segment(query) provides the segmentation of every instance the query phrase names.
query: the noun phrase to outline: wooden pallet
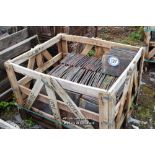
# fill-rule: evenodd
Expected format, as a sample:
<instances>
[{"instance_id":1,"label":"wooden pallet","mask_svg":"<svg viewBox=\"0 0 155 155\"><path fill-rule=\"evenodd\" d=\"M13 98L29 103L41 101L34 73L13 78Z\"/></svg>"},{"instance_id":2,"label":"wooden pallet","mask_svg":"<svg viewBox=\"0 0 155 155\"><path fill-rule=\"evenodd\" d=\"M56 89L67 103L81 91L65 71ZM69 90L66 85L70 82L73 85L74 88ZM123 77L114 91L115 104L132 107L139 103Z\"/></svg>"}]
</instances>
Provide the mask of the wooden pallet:
<instances>
[{"instance_id":1,"label":"wooden pallet","mask_svg":"<svg viewBox=\"0 0 155 155\"><path fill-rule=\"evenodd\" d=\"M139 92L140 82L142 74L144 55L143 48L107 41L95 38L92 38L77 36L63 34L59 34L46 42L37 46L29 51L13 59L6 62L5 63L6 70L18 104L27 108L44 116L57 121L66 125L66 124L75 128L97 128L91 123L95 121L98 123L100 129L107 128L120 128L124 120L128 117L132 102L133 102L135 94L137 95ZM74 82L51 75L48 74L54 64L58 65L63 58L65 58L68 53L68 42L77 42L83 44L84 48L81 54L86 55L91 48L95 47L96 56L97 58L108 52L113 48L125 48L134 51L136 54L120 76L116 80L110 88L109 90L104 89L86 85ZM82 106L78 107L67 91L70 91L91 97L96 98L98 103L99 113L94 112L90 110L86 109ZM51 111L52 112L48 113L34 106L37 101L43 102L46 105L50 107ZM53 56L46 50L57 43L59 53L55 56ZM16 73L19 73L24 75L23 79L17 80ZM67 115L69 114L74 122L68 119L65 119L65 115ZM23 62L28 62L28 67L22 66ZM122 91L119 98L115 95L119 93L121 89ZM62 128L62 125L58 123L57 128ZM57 94L61 99L62 100L57 100Z\"/></svg>"},{"instance_id":2,"label":"wooden pallet","mask_svg":"<svg viewBox=\"0 0 155 155\"><path fill-rule=\"evenodd\" d=\"M30 36L27 30L27 28L23 29L7 36L1 39L0 42L0 99L1 101L6 100L8 100L10 97L12 92L8 77L7 76L5 69L4 64L5 61L13 58L29 50L37 44L33 42L36 41L38 45L37 36L38 35Z\"/></svg>"}]
</instances>

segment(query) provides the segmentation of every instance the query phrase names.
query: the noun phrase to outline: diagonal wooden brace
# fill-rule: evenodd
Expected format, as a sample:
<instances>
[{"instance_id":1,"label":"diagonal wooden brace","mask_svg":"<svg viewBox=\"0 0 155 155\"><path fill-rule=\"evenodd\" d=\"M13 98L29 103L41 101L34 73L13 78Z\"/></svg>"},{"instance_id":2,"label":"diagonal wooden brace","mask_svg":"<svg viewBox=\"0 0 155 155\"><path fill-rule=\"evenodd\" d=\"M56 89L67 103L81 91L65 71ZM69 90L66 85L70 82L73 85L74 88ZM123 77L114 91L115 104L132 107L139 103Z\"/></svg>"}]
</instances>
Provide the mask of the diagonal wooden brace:
<instances>
[{"instance_id":1,"label":"diagonal wooden brace","mask_svg":"<svg viewBox=\"0 0 155 155\"><path fill-rule=\"evenodd\" d=\"M40 91L44 84L43 83L40 78L36 80L38 81L35 82L35 84L32 89L30 93L26 102L26 107L27 105L29 110L32 106L34 102L39 94Z\"/></svg>"},{"instance_id":2,"label":"diagonal wooden brace","mask_svg":"<svg viewBox=\"0 0 155 155\"><path fill-rule=\"evenodd\" d=\"M51 89L55 90L55 91L62 99L67 105L68 107L75 116L79 119L85 122L85 124L82 124L84 128L92 129L93 127L89 122L84 116L78 108L74 102L69 96L66 92L61 86L55 79L50 78L50 83L51 83L50 85L46 82L44 78L42 78L43 83Z\"/></svg>"},{"instance_id":3,"label":"diagonal wooden brace","mask_svg":"<svg viewBox=\"0 0 155 155\"><path fill-rule=\"evenodd\" d=\"M61 118L59 109L57 101L55 94L55 92L51 89L52 85L51 87L50 79L48 78L46 78L46 80L47 84L45 84L45 88L48 96L49 98L49 104L53 113L53 115L56 121L57 120L59 122L61 122ZM61 125L58 125L60 129L61 127L62 129Z\"/></svg>"}]
</instances>

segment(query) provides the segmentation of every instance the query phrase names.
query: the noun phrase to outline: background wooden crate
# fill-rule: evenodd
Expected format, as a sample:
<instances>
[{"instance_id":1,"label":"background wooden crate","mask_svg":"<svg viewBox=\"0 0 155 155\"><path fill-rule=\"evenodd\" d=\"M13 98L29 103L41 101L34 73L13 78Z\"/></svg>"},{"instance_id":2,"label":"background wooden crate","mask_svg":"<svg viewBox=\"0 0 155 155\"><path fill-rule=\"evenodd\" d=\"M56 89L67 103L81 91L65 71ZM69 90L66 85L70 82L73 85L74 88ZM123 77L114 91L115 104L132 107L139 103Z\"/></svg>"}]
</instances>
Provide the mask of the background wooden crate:
<instances>
[{"instance_id":1,"label":"background wooden crate","mask_svg":"<svg viewBox=\"0 0 155 155\"><path fill-rule=\"evenodd\" d=\"M29 34L27 28L20 30L18 31L16 28L17 32L16 33L14 29L12 30L14 33L9 34L4 37L0 39L0 99L1 101L10 99L11 95L12 92L10 88L10 84L5 70L4 63L5 61L15 57L29 50L37 44L38 44L38 40L37 35L31 36Z\"/></svg>"},{"instance_id":2,"label":"background wooden crate","mask_svg":"<svg viewBox=\"0 0 155 155\"><path fill-rule=\"evenodd\" d=\"M39 45L27 52L5 63L6 68L8 75L10 81L16 97L18 104L47 117L55 120L60 123L56 125L59 128L63 128L61 123L69 125L73 128L95 128L89 122L88 120L92 120L99 123L99 128L120 128L123 122L128 116L130 113L130 109L132 104L139 92L140 83L142 72L144 55L143 52L143 48L136 47L107 41L95 38L91 38L64 34L60 34L55 37ZM81 53L85 55L90 51L91 48L95 47L95 53L96 57L103 55L105 53L109 52L111 48L116 47L130 49L133 51L138 52L133 59L124 71L108 91L104 89L97 88L84 85L76 83L46 74L51 66L59 63L60 60L67 55L68 51L68 42L77 42L85 45ZM74 102L66 92L66 89L73 92L94 97L98 99L99 107L99 114L76 106ZM60 109L75 116L75 118L80 119L85 121L84 125L71 124L62 118L61 116ZM34 107L34 102L38 100L51 107L52 115ZM47 49L56 44L59 52L56 56L52 56ZM123 89L120 100L116 102L116 95L119 91L121 87ZM16 73L20 73L26 76L17 82ZM57 100L55 94L56 93L61 97L63 101ZM45 86L46 94L42 94L41 90L43 86ZM23 67L22 64L23 62L27 62L29 67ZM38 64L35 66L34 64Z\"/></svg>"}]
</instances>

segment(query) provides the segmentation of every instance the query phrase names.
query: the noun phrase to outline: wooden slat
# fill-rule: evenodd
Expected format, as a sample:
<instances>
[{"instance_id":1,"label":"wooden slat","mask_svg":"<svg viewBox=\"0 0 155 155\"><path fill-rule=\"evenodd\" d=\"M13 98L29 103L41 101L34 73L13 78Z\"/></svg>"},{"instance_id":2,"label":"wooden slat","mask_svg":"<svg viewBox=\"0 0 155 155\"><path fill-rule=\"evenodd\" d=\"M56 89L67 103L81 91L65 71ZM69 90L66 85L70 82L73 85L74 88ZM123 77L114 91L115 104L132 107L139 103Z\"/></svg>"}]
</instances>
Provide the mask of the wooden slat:
<instances>
[{"instance_id":1,"label":"wooden slat","mask_svg":"<svg viewBox=\"0 0 155 155\"><path fill-rule=\"evenodd\" d=\"M86 55L87 55L89 51L93 48L93 45L86 44L82 52L81 53L81 54Z\"/></svg>"},{"instance_id":2,"label":"wooden slat","mask_svg":"<svg viewBox=\"0 0 155 155\"><path fill-rule=\"evenodd\" d=\"M148 54L148 59L151 59L155 54L155 46Z\"/></svg>"},{"instance_id":3,"label":"wooden slat","mask_svg":"<svg viewBox=\"0 0 155 155\"><path fill-rule=\"evenodd\" d=\"M116 128L118 128L118 125L120 121L120 119L122 115L123 109L126 102L125 103L127 95L127 94L130 84L130 75L128 75L126 79L126 81L124 87L123 92L120 103L120 107L118 113L116 117Z\"/></svg>"},{"instance_id":4,"label":"wooden slat","mask_svg":"<svg viewBox=\"0 0 155 155\"><path fill-rule=\"evenodd\" d=\"M115 127L115 110L116 100L116 96L111 94L109 96L108 111L108 121L109 127L108 125L109 129L114 129Z\"/></svg>"},{"instance_id":5,"label":"wooden slat","mask_svg":"<svg viewBox=\"0 0 155 155\"><path fill-rule=\"evenodd\" d=\"M32 107L32 110L48 118L53 119L55 118L51 115L40 110L36 108ZM66 125L67 128L67 126L73 129L80 129L82 128L74 124L70 124L70 123L64 120L62 120L63 124ZM68 124L69 124L69 125L68 126Z\"/></svg>"},{"instance_id":6,"label":"wooden slat","mask_svg":"<svg viewBox=\"0 0 155 155\"><path fill-rule=\"evenodd\" d=\"M108 95L109 94L105 95L101 93L100 93L98 97L99 101L99 128L102 129L108 129L109 128L108 119Z\"/></svg>"},{"instance_id":7,"label":"wooden slat","mask_svg":"<svg viewBox=\"0 0 155 155\"><path fill-rule=\"evenodd\" d=\"M6 77L4 80L0 81L0 95L2 93L11 87L10 84L9 79Z\"/></svg>"},{"instance_id":8,"label":"wooden slat","mask_svg":"<svg viewBox=\"0 0 155 155\"><path fill-rule=\"evenodd\" d=\"M89 86L83 85L84 84L79 84L74 82L63 79L49 75L44 74L39 72L28 69L24 67L20 66L16 64L10 63L12 64L15 71L24 75L27 75L34 78L35 79L40 78L40 76L45 77L50 77L58 81L61 86L65 89L79 93L86 95L88 95L94 97L98 97L99 92L100 93L103 93L108 92L106 90L102 89Z\"/></svg>"},{"instance_id":9,"label":"wooden slat","mask_svg":"<svg viewBox=\"0 0 155 155\"><path fill-rule=\"evenodd\" d=\"M60 85L56 80L51 78L50 81L52 88L50 89L54 89L59 96L64 101L75 116L79 119L81 119L81 120L86 122L86 124L83 124L84 128L93 128L91 124L89 124L89 122L84 116L78 108L74 102L66 92ZM42 81L44 81L44 84L47 85L46 82L46 80L45 82L43 77Z\"/></svg>"},{"instance_id":10,"label":"wooden slat","mask_svg":"<svg viewBox=\"0 0 155 155\"><path fill-rule=\"evenodd\" d=\"M1 51L15 44L20 43L18 42L25 40L28 36L28 32L26 27L25 29L24 29L12 34L5 37L0 40L0 51Z\"/></svg>"},{"instance_id":11,"label":"wooden slat","mask_svg":"<svg viewBox=\"0 0 155 155\"><path fill-rule=\"evenodd\" d=\"M80 110L84 116L88 119L95 120L93 121L99 122L99 116L98 114L87 110L79 107ZM57 100L58 105L60 109L65 110L63 111L71 112L66 103L61 101ZM37 100L38 100L45 103L46 104L48 104L49 99L48 96L41 94L39 94ZM29 94L31 90L21 85L19 85L20 89L22 92L23 93L27 95L29 95Z\"/></svg>"},{"instance_id":12,"label":"wooden slat","mask_svg":"<svg viewBox=\"0 0 155 155\"><path fill-rule=\"evenodd\" d=\"M58 54L50 60L49 61L44 63L44 66L40 67L42 68L37 68L36 71L41 72L43 72L54 64L62 58L62 53L60 53ZM20 80L19 81L18 83L22 84L23 85L24 85L30 81L32 80L32 78L27 76L26 76Z\"/></svg>"},{"instance_id":13,"label":"wooden slat","mask_svg":"<svg viewBox=\"0 0 155 155\"><path fill-rule=\"evenodd\" d=\"M0 128L5 129L17 129L17 128L8 123L1 119L0 120Z\"/></svg>"},{"instance_id":14,"label":"wooden slat","mask_svg":"<svg viewBox=\"0 0 155 155\"><path fill-rule=\"evenodd\" d=\"M95 56L98 58L102 56L103 55L102 48L103 47L96 46L95 49Z\"/></svg>"},{"instance_id":15,"label":"wooden slat","mask_svg":"<svg viewBox=\"0 0 155 155\"><path fill-rule=\"evenodd\" d=\"M13 67L8 63L10 62L6 62L5 65L8 77L11 83L12 89L13 87L13 91L16 97L16 99L18 103L19 104L23 104L24 102L22 98L22 96L20 90L18 86L18 84L15 73L14 72Z\"/></svg>"},{"instance_id":16,"label":"wooden slat","mask_svg":"<svg viewBox=\"0 0 155 155\"><path fill-rule=\"evenodd\" d=\"M43 62L43 58L41 53L37 55L36 58L37 65L38 67L42 67L44 63Z\"/></svg>"},{"instance_id":17,"label":"wooden slat","mask_svg":"<svg viewBox=\"0 0 155 155\"><path fill-rule=\"evenodd\" d=\"M47 41L41 44L34 47L34 48L27 52L11 60L11 62L15 62L16 64L20 64L29 59L29 57L35 56L36 55L40 53L50 47L59 42L61 38L61 34L58 35Z\"/></svg>"},{"instance_id":18,"label":"wooden slat","mask_svg":"<svg viewBox=\"0 0 155 155\"><path fill-rule=\"evenodd\" d=\"M62 47L63 57L65 57L68 53L68 46L67 41L63 40L61 41Z\"/></svg>"},{"instance_id":19,"label":"wooden slat","mask_svg":"<svg viewBox=\"0 0 155 155\"><path fill-rule=\"evenodd\" d=\"M28 46L31 40L32 40L38 36L36 35L35 35L27 39L25 39L25 40L18 43L0 52L0 59L5 59L5 60L15 57L20 54L24 52L26 50L30 49L31 46L29 46L29 48L25 46L27 45Z\"/></svg>"},{"instance_id":20,"label":"wooden slat","mask_svg":"<svg viewBox=\"0 0 155 155\"><path fill-rule=\"evenodd\" d=\"M98 46L109 48L115 47L124 48L135 50L137 51L139 48L140 47L130 46L132 45L127 45L119 43L117 43L109 41L103 40L96 38L91 38L80 36L76 36L72 35L62 34L62 40L70 41L73 42L77 42L87 44Z\"/></svg>"},{"instance_id":21,"label":"wooden slat","mask_svg":"<svg viewBox=\"0 0 155 155\"><path fill-rule=\"evenodd\" d=\"M52 55L46 50L41 53L47 60L48 60L52 59Z\"/></svg>"},{"instance_id":22,"label":"wooden slat","mask_svg":"<svg viewBox=\"0 0 155 155\"><path fill-rule=\"evenodd\" d=\"M52 88L51 82L50 84L50 79L48 78L46 78L46 81L47 85L46 83L45 88L49 98L49 104L51 108L55 121L56 120L59 122L61 122L61 118L59 109L57 101L54 90L50 88ZM57 127L62 128L60 125Z\"/></svg>"},{"instance_id":23,"label":"wooden slat","mask_svg":"<svg viewBox=\"0 0 155 155\"><path fill-rule=\"evenodd\" d=\"M30 93L26 102L26 107L27 105L29 110L31 108L39 93L44 84L43 83L40 78L38 78L33 87Z\"/></svg>"}]
</instances>

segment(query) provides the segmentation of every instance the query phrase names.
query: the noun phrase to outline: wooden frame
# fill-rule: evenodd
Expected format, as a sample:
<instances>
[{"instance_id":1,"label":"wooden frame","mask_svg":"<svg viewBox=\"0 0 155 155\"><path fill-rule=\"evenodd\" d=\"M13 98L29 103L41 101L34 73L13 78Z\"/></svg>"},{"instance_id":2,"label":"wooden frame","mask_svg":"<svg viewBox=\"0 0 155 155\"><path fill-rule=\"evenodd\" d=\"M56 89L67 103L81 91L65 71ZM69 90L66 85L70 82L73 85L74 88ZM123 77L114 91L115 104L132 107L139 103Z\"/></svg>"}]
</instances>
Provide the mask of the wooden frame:
<instances>
[{"instance_id":1,"label":"wooden frame","mask_svg":"<svg viewBox=\"0 0 155 155\"><path fill-rule=\"evenodd\" d=\"M155 41L152 41L151 38L151 31L155 31L155 27L153 26L151 26L147 28L148 29L144 31L144 41L147 46L146 53L145 54L145 58L151 60L153 60L154 62L155 58ZM150 46L152 48L150 51Z\"/></svg>"},{"instance_id":2,"label":"wooden frame","mask_svg":"<svg viewBox=\"0 0 155 155\"><path fill-rule=\"evenodd\" d=\"M17 103L28 108L45 116L56 120L60 123L69 123L62 119L60 114L60 110L71 113L78 119L84 120L85 123L82 125L68 124L74 128L93 128L92 124L89 121L90 119L99 123L99 128L120 128L123 122L128 116L132 103L134 99L134 95L139 91L140 82L142 74L143 63L144 59L144 49L142 48L103 40L96 38L90 38L70 35L64 34L59 34L53 38L42 44L38 45L29 51L9 61L5 62L6 70L9 77L14 77L10 79L11 84L17 99ZM63 79L59 78L43 73L50 67L61 60L68 52L68 47L67 49L68 42L77 42L85 44L85 46L83 54L87 54L90 49L94 46L96 47L97 57L99 52L105 54L104 53L109 51L113 47L118 47L130 49L136 52L136 55L125 70L119 77L109 90L106 90L76 83ZM76 106L74 102L66 92L65 90L69 90L78 93L94 97L98 99L99 107L99 114ZM32 106L35 100L38 100L46 104L50 105L53 115L50 115ZM31 58L36 58L39 54L41 57L45 57L48 55L49 59L41 65L38 65L36 69L31 63L34 63ZM55 44L58 44L58 54L55 56L49 56L50 55L46 49L52 46ZM119 100L120 101L116 101L116 95L119 89L123 86L122 94ZM25 75L25 77L17 81L15 77L16 72ZM26 61L28 61L29 66L33 67L24 67L20 64ZM42 94L40 91L44 85L47 95ZM57 100L55 96L55 92L59 95L63 101ZM25 86L29 83L35 81L32 88ZM28 96L26 100L23 98L22 94ZM42 54L46 50L46 56ZM61 128L62 127L59 123L58 127ZM40 60L34 59L38 62Z\"/></svg>"}]
</instances>

